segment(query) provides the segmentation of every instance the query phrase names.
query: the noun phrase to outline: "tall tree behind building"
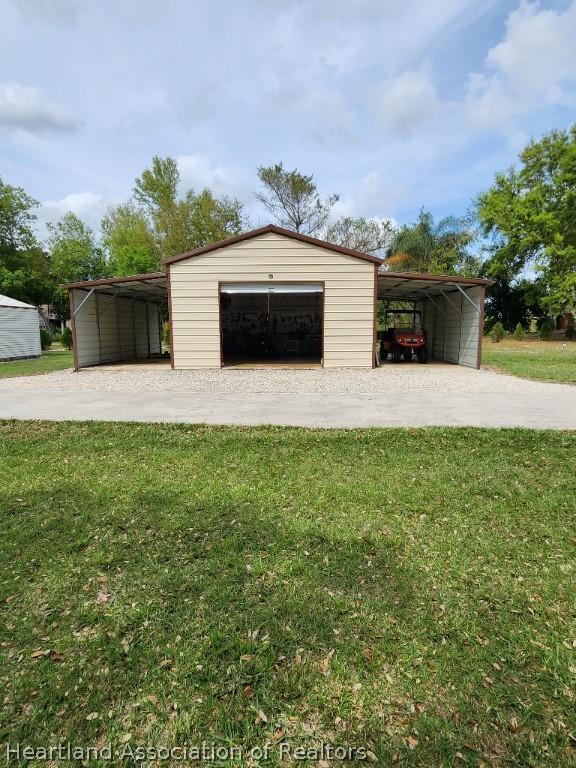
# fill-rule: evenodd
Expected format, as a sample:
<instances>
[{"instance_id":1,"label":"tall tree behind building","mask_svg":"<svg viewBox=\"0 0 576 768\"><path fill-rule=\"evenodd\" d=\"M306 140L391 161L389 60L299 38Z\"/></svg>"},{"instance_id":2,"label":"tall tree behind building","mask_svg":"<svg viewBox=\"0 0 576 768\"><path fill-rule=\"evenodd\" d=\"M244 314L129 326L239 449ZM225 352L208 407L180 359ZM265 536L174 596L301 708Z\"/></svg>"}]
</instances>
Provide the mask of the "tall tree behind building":
<instances>
[{"instance_id":1,"label":"tall tree behind building","mask_svg":"<svg viewBox=\"0 0 576 768\"><path fill-rule=\"evenodd\" d=\"M257 172L265 191L256 193L256 198L263 206L267 212L278 225L306 235L318 235L325 229L333 207L340 197L336 193L322 200L313 177L301 173L296 169L289 171L285 170L282 163L271 166L260 166Z\"/></svg>"},{"instance_id":2,"label":"tall tree behind building","mask_svg":"<svg viewBox=\"0 0 576 768\"><path fill-rule=\"evenodd\" d=\"M208 188L198 193L191 189L185 190L183 194L179 193L181 178L176 161L171 157L163 158L155 156L151 164L136 181L133 192L134 200L141 214L146 220L154 237L158 255L162 258L173 256L226 238L241 232L244 225L242 202L234 198L224 197L217 198ZM112 234L109 227L108 238Z\"/></svg>"},{"instance_id":3,"label":"tall tree behind building","mask_svg":"<svg viewBox=\"0 0 576 768\"><path fill-rule=\"evenodd\" d=\"M545 285L547 294L542 300L549 310L557 312L576 306L576 124L566 131L553 131L539 141L531 141L520 154L519 166L497 174L493 186L478 197L476 205L478 217L485 237L490 239L489 252L490 256L486 269L487 275L507 284L517 280L528 267L537 272Z\"/></svg>"},{"instance_id":4,"label":"tall tree behind building","mask_svg":"<svg viewBox=\"0 0 576 768\"><path fill-rule=\"evenodd\" d=\"M446 274L460 274L468 276L477 276L481 267L481 261L470 248L475 239L475 233L469 222L455 217L447 217L435 222L431 213L422 209L415 223L401 227L394 237L384 264L393 270Z\"/></svg>"}]
</instances>

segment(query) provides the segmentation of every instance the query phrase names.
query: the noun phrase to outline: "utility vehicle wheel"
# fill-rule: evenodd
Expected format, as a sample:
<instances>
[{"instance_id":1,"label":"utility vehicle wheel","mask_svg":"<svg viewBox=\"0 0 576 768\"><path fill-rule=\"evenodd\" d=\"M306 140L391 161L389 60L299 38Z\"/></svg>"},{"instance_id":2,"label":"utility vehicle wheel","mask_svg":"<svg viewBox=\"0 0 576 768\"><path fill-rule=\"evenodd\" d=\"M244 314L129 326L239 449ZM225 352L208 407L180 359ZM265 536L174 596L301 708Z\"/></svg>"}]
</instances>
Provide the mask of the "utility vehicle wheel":
<instances>
[{"instance_id":1,"label":"utility vehicle wheel","mask_svg":"<svg viewBox=\"0 0 576 768\"><path fill-rule=\"evenodd\" d=\"M417 353L418 361L424 364L428 362L429 358L428 351L426 347L423 347L419 349L418 348Z\"/></svg>"},{"instance_id":2,"label":"utility vehicle wheel","mask_svg":"<svg viewBox=\"0 0 576 768\"><path fill-rule=\"evenodd\" d=\"M402 351L398 349L394 349L392 352L392 356L393 362L397 363L401 362L402 358Z\"/></svg>"}]
</instances>

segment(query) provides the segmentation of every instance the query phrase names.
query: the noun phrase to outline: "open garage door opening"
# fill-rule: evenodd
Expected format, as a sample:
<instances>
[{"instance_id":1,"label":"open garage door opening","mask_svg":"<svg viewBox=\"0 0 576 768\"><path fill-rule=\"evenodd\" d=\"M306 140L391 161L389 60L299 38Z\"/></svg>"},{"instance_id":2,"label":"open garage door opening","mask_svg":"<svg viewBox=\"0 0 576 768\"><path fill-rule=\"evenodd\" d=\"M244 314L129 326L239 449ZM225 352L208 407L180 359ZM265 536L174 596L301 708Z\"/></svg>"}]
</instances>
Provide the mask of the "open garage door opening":
<instances>
[{"instance_id":1,"label":"open garage door opening","mask_svg":"<svg viewBox=\"0 0 576 768\"><path fill-rule=\"evenodd\" d=\"M323 330L323 303L324 291L322 283L250 284L221 284L220 289L220 315L222 364L226 366L249 366L318 367L322 365Z\"/></svg>"}]
</instances>

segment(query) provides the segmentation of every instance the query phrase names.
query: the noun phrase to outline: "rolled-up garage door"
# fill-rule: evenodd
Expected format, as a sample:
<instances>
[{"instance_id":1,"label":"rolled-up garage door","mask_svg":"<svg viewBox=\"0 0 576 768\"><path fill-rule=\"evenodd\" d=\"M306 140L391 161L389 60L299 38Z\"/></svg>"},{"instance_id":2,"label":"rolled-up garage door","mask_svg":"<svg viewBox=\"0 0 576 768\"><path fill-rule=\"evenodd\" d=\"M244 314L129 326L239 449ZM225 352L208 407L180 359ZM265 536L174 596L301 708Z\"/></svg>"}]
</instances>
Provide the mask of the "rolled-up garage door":
<instances>
[{"instance_id":1,"label":"rolled-up garage door","mask_svg":"<svg viewBox=\"0 0 576 768\"><path fill-rule=\"evenodd\" d=\"M221 293L230 294L261 294L282 293L286 294L323 293L323 285L310 283L276 283L272 284L258 283L240 283L236 284L232 283L230 284L224 284L220 286Z\"/></svg>"}]
</instances>

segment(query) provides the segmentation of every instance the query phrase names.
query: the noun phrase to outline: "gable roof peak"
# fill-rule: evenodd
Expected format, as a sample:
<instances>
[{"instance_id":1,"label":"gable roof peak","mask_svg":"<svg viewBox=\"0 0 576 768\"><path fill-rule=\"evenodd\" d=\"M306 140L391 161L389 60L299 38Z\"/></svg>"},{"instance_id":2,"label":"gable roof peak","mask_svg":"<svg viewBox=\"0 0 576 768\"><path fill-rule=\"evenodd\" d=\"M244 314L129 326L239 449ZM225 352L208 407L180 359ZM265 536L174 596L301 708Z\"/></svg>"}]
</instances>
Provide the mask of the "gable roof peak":
<instances>
[{"instance_id":1,"label":"gable roof peak","mask_svg":"<svg viewBox=\"0 0 576 768\"><path fill-rule=\"evenodd\" d=\"M273 224L269 224L264 226L193 250L182 254L164 259L161 263L169 265L199 255L267 234L275 234L312 245L321 248L356 258L376 264L381 264L382 260L371 255L363 253L316 238L286 229Z\"/></svg>"}]
</instances>

